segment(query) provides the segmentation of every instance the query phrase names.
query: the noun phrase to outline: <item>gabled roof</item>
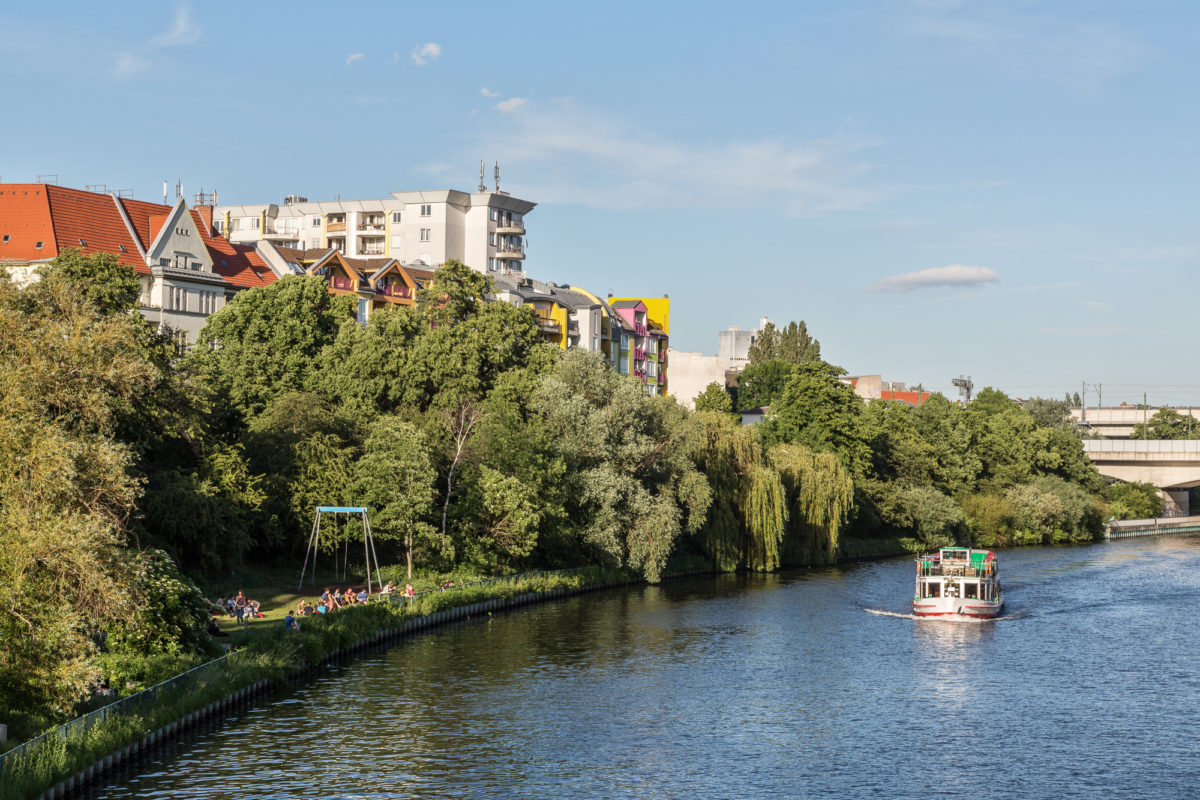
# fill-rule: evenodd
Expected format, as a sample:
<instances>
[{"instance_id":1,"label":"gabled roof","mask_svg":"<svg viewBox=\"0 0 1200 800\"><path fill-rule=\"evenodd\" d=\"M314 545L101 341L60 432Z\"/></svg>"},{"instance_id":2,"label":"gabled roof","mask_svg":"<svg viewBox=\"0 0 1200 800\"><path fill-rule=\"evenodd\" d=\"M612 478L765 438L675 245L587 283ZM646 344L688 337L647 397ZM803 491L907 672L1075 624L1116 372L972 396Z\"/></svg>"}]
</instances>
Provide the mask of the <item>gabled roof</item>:
<instances>
[{"instance_id":1,"label":"gabled roof","mask_svg":"<svg viewBox=\"0 0 1200 800\"><path fill-rule=\"evenodd\" d=\"M206 226L198 211L191 208L190 212L213 261L213 271L237 288L251 288L268 285L276 281L277 277L257 252L253 246L232 243L218 235Z\"/></svg>"},{"instance_id":2,"label":"gabled roof","mask_svg":"<svg viewBox=\"0 0 1200 800\"><path fill-rule=\"evenodd\" d=\"M67 248L76 248L87 254L102 252L114 254L120 262L142 273L149 272L135 243L111 196L47 184L2 184L0 188L0 260L38 261L51 259ZM4 235L9 237L8 242L2 242Z\"/></svg>"},{"instance_id":3,"label":"gabled roof","mask_svg":"<svg viewBox=\"0 0 1200 800\"><path fill-rule=\"evenodd\" d=\"M620 300L611 302L610 305L612 308L627 309L631 309L639 307L645 308L645 304L639 300Z\"/></svg>"}]
</instances>

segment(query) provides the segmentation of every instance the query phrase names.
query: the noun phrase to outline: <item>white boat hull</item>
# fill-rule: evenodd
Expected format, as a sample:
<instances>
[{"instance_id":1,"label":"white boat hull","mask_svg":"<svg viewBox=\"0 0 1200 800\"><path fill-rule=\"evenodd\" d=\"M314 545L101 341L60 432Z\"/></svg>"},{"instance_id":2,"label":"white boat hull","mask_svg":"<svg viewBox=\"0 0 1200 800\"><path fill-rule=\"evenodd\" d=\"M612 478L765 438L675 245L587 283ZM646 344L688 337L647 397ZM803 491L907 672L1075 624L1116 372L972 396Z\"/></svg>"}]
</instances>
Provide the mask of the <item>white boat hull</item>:
<instances>
[{"instance_id":1,"label":"white boat hull","mask_svg":"<svg viewBox=\"0 0 1200 800\"><path fill-rule=\"evenodd\" d=\"M970 598L946 597L933 597L913 600L913 613L918 616L927 617L990 619L999 615L1003 606L1003 599L989 601Z\"/></svg>"}]
</instances>

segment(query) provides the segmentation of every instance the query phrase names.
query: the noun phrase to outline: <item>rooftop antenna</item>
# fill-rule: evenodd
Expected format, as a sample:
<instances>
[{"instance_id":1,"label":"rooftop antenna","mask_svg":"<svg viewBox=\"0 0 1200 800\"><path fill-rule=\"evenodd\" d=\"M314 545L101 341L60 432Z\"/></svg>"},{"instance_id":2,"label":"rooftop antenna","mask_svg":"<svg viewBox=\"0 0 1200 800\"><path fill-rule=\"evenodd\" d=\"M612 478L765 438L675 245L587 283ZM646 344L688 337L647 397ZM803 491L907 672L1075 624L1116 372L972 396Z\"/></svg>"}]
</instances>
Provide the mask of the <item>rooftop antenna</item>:
<instances>
[{"instance_id":1,"label":"rooftop antenna","mask_svg":"<svg viewBox=\"0 0 1200 800\"><path fill-rule=\"evenodd\" d=\"M500 169L498 163L499 162L495 162L494 171L495 189L498 193L500 190Z\"/></svg>"},{"instance_id":2,"label":"rooftop antenna","mask_svg":"<svg viewBox=\"0 0 1200 800\"><path fill-rule=\"evenodd\" d=\"M163 185L163 205L168 205L168 181L164 178Z\"/></svg>"},{"instance_id":3,"label":"rooftop antenna","mask_svg":"<svg viewBox=\"0 0 1200 800\"><path fill-rule=\"evenodd\" d=\"M481 158L480 167L480 174L478 190L481 193L486 192L485 175L485 162Z\"/></svg>"},{"instance_id":4,"label":"rooftop antenna","mask_svg":"<svg viewBox=\"0 0 1200 800\"><path fill-rule=\"evenodd\" d=\"M970 377L960 375L958 378L952 379L952 385L958 387L960 398L965 398L964 402L967 404L971 402L973 383Z\"/></svg>"},{"instance_id":5,"label":"rooftop antenna","mask_svg":"<svg viewBox=\"0 0 1200 800\"><path fill-rule=\"evenodd\" d=\"M176 186L176 200L182 199L183 194L183 189L181 179L178 179Z\"/></svg>"}]
</instances>

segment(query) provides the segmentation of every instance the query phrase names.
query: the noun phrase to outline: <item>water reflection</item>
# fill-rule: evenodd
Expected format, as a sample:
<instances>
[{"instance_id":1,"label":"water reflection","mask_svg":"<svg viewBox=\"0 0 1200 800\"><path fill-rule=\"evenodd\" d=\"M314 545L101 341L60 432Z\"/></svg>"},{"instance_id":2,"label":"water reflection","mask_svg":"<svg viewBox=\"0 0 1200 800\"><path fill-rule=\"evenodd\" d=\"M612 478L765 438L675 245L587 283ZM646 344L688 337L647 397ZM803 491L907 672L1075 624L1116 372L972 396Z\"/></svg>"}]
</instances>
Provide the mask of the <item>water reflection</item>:
<instances>
[{"instance_id":1,"label":"water reflection","mask_svg":"<svg viewBox=\"0 0 1200 800\"><path fill-rule=\"evenodd\" d=\"M592 594L445 629L356 662L188 744L100 797L291 798L372 797L701 797L820 796L875 797L1143 796L1186 797L1194 786L1196 662L1200 648L1187 625L1200 593L1195 539L1004 552L1006 618L993 621L916 620L906 617L913 584L910 559L770 576L721 576ZM974 742L987 744L989 770L963 769Z\"/></svg>"}]
</instances>

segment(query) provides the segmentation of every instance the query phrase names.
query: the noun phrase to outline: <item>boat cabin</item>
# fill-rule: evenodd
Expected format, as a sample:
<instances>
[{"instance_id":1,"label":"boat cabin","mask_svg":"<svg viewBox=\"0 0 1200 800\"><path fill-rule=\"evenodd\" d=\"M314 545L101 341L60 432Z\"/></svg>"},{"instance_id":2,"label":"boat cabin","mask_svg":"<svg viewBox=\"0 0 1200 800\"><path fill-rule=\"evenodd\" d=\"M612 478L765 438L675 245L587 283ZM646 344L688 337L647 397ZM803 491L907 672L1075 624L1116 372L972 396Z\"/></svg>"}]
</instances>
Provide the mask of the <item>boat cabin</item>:
<instances>
[{"instance_id":1,"label":"boat cabin","mask_svg":"<svg viewBox=\"0 0 1200 800\"><path fill-rule=\"evenodd\" d=\"M995 554L990 551L956 547L940 549L936 555L921 556L917 563L917 584L916 599L948 597L991 601L997 599L999 595Z\"/></svg>"}]
</instances>

